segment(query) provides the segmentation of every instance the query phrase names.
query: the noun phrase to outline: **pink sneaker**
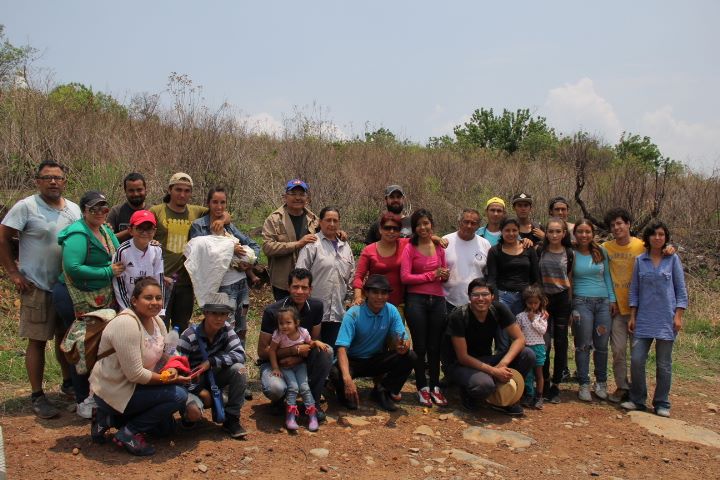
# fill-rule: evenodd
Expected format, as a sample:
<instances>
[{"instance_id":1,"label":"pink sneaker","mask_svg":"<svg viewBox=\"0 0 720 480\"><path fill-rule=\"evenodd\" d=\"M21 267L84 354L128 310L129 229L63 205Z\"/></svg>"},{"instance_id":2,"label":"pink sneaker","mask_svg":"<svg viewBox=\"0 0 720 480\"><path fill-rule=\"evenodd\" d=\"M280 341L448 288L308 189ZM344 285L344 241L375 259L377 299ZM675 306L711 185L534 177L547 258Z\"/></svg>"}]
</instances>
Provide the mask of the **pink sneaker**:
<instances>
[{"instance_id":1,"label":"pink sneaker","mask_svg":"<svg viewBox=\"0 0 720 480\"><path fill-rule=\"evenodd\" d=\"M430 396L433 402L439 406L447 406L448 404L447 400L444 396L439 388L440 387L436 387L430 392Z\"/></svg>"},{"instance_id":2,"label":"pink sneaker","mask_svg":"<svg viewBox=\"0 0 720 480\"><path fill-rule=\"evenodd\" d=\"M427 386L417 392L419 402L421 406L426 407L432 407L433 405L429 389Z\"/></svg>"}]
</instances>

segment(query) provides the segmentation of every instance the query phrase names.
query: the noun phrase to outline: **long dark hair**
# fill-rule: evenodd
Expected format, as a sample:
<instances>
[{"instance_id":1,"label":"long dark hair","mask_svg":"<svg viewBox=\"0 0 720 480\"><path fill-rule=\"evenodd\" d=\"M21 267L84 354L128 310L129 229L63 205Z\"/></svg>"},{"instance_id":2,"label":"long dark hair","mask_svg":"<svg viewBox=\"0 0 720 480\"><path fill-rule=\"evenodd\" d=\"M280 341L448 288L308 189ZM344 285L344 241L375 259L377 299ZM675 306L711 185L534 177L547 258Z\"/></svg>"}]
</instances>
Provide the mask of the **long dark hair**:
<instances>
[{"instance_id":1,"label":"long dark hair","mask_svg":"<svg viewBox=\"0 0 720 480\"><path fill-rule=\"evenodd\" d=\"M589 244L589 248L592 258L593 263L596 264L602 263L605 257L602 249L597 242L593 238ZM595 232L595 228L593 224L589 219L585 218L581 218L575 225L573 231L574 235L580 225L588 225L591 229L594 238Z\"/></svg>"},{"instance_id":2,"label":"long dark hair","mask_svg":"<svg viewBox=\"0 0 720 480\"><path fill-rule=\"evenodd\" d=\"M431 213L427 210L421 208L413 213L411 216L411 226L412 232L411 243L416 246L417 246L419 242L419 238L416 232L416 228L421 218L427 218L432 226L434 227L434 221Z\"/></svg>"},{"instance_id":3,"label":"long dark hair","mask_svg":"<svg viewBox=\"0 0 720 480\"><path fill-rule=\"evenodd\" d=\"M150 276L146 276L141 278L135 282L131 298L139 298L143 290L149 286L156 286L162 290L161 286L156 278Z\"/></svg>"},{"instance_id":4,"label":"long dark hair","mask_svg":"<svg viewBox=\"0 0 720 480\"><path fill-rule=\"evenodd\" d=\"M226 202L228 196L225 187L221 185L217 185L209 189L206 199L206 205L210 206L209 205L211 200L215 193L224 193L226 197Z\"/></svg>"},{"instance_id":5,"label":"long dark hair","mask_svg":"<svg viewBox=\"0 0 720 480\"><path fill-rule=\"evenodd\" d=\"M545 232L545 236L541 242L538 248L538 254L539 254L547 249L550 243L547 236L547 231L551 223L557 223L561 225L563 230L565 234L561 240L561 245L566 248L572 248L572 244L569 233L567 223L562 219L558 217L551 217L546 223Z\"/></svg>"},{"instance_id":6,"label":"long dark hair","mask_svg":"<svg viewBox=\"0 0 720 480\"><path fill-rule=\"evenodd\" d=\"M500 237L498 241L499 244L504 244L504 240L503 238L502 231L506 226L510 224L514 224L518 229L519 233L520 225L517 219L513 217L507 217L501 222L500 227ZM517 241L519 241L519 235Z\"/></svg>"}]
</instances>

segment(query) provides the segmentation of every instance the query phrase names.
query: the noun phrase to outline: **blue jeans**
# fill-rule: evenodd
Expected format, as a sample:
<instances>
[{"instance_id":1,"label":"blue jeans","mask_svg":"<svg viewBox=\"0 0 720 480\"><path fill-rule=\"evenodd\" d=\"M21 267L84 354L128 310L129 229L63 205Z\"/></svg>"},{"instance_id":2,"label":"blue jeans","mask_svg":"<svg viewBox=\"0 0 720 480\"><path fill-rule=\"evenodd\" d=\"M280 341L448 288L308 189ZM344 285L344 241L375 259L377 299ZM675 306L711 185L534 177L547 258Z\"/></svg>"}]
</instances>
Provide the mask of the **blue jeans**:
<instances>
[{"instance_id":1,"label":"blue jeans","mask_svg":"<svg viewBox=\"0 0 720 480\"><path fill-rule=\"evenodd\" d=\"M452 363L446 366L446 375L450 378L452 382L458 385L472 398L476 400L484 400L496 390L497 384L492 376L482 371L456 363ZM534 367L536 363L535 353L529 347L524 347L512 362L508 366L518 371L525 377ZM495 367L502 359L506 352L478 358L482 362Z\"/></svg>"},{"instance_id":2,"label":"blue jeans","mask_svg":"<svg viewBox=\"0 0 720 480\"><path fill-rule=\"evenodd\" d=\"M302 396L305 407L308 407L316 403L309 387L306 363L303 363L287 368L281 368L284 379L287 385L286 402L289 405L296 405L296 401L298 393Z\"/></svg>"},{"instance_id":3,"label":"blue jeans","mask_svg":"<svg viewBox=\"0 0 720 480\"><path fill-rule=\"evenodd\" d=\"M95 399L98 407L107 418L113 418L112 426L124 425L133 433L142 433L162 431L167 432L167 425L172 422L173 413L185 408L188 392L180 385L142 385L138 384L124 411L118 412L108 405L103 399L96 395Z\"/></svg>"},{"instance_id":4,"label":"blue jeans","mask_svg":"<svg viewBox=\"0 0 720 480\"><path fill-rule=\"evenodd\" d=\"M413 349L417 357L415 364L416 385L418 390L428 386L428 380L425 374L425 361L426 355L429 373L429 386L431 390L439 385L440 367L440 355L441 345L446 324L446 303L444 297L424 294L407 293L405 307L405 315L412 339Z\"/></svg>"},{"instance_id":5,"label":"blue jeans","mask_svg":"<svg viewBox=\"0 0 720 480\"><path fill-rule=\"evenodd\" d=\"M647 398L646 369L646 364L649 350L654 339L656 354L656 386L653 401L654 408L670 408L669 396L672 380L672 350L674 341L649 338L633 338L631 349L631 382L629 396L631 401L637 405L644 406Z\"/></svg>"},{"instance_id":6,"label":"blue jeans","mask_svg":"<svg viewBox=\"0 0 720 480\"><path fill-rule=\"evenodd\" d=\"M590 351L593 350L594 371L596 382L607 382L608 347L611 328L611 320L609 302L609 298L573 296L573 307L581 317L573 323L572 328L574 337L578 384L583 385L590 385L589 369L590 361Z\"/></svg>"},{"instance_id":7,"label":"blue jeans","mask_svg":"<svg viewBox=\"0 0 720 480\"><path fill-rule=\"evenodd\" d=\"M319 399L324 389L325 384L333 364L333 351L326 352L317 348L312 348L306 360L306 368L308 372L309 382L310 387L313 398ZM288 387L284 379L276 376L272 375L272 368L269 361L265 361L259 365L261 386L264 394L270 401L275 402L281 401L285 397Z\"/></svg>"},{"instance_id":8,"label":"blue jeans","mask_svg":"<svg viewBox=\"0 0 720 480\"><path fill-rule=\"evenodd\" d=\"M63 332L66 332L75 319L75 313L73 303L66 285L59 281L53 286L52 297L54 307L63 324ZM89 374L82 375L77 373L75 366L71 364L69 366L71 378L75 395L75 399L76 403L82 403L89 395Z\"/></svg>"},{"instance_id":9,"label":"blue jeans","mask_svg":"<svg viewBox=\"0 0 720 480\"><path fill-rule=\"evenodd\" d=\"M246 309L249 305L249 289L246 279L242 279L237 282L229 285L222 286L219 288L219 292L223 292L227 294L230 299L235 302L236 308L234 312L230 314L228 321L233 326L236 333L245 332L247 331L247 322Z\"/></svg>"},{"instance_id":10,"label":"blue jeans","mask_svg":"<svg viewBox=\"0 0 720 480\"><path fill-rule=\"evenodd\" d=\"M521 292L498 290L498 297L499 301L509 308L515 317L524 310L524 306ZM510 345L510 340L508 334L502 327L498 326L495 336L495 353L504 352L508 350Z\"/></svg>"}]
</instances>

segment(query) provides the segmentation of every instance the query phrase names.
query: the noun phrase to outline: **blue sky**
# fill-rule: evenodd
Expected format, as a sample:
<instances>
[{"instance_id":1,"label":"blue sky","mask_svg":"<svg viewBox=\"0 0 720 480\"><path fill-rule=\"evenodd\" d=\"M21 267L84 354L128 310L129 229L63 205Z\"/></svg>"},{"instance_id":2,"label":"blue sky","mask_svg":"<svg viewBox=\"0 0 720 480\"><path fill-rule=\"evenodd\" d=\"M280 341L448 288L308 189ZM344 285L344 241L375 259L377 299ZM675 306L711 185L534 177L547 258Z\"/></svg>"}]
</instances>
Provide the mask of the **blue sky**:
<instances>
[{"instance_id":1,"label":"blue sky","mask_svg":"<svg viewBox=\"0 0 720 480\"><path fill-rule=\"evenodd\" d=\"M43 53L35 64L51 72L54 83L80 82L127 101L137 92L159 93L165 89L170 72L186 73L202 90L206 102L214 108L226 101L255 129L276 131L298 110L333 123L339 136L352 137L384 126L400 137L423 143L431 136L448 134L477 108L529 108L561 132L589 131L614 144L623 130L650 136L665 154L707 174L720 167L720 64L716 50L720 42L720 1L552 1L478 2L376 1L260 2L220 1L14 1L0 0L1 21L12 43L33 45Z\"/></svg>"}]
</instances>

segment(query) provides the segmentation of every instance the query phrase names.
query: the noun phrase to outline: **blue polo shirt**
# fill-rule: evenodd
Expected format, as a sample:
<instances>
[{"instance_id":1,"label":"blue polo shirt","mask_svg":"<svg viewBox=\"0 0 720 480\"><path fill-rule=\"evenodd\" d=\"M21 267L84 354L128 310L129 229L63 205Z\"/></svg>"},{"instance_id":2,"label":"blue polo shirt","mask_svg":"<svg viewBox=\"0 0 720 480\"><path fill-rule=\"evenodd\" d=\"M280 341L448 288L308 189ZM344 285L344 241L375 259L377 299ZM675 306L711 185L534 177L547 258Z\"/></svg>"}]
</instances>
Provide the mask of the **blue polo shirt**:
<instances>
[{"instance_id":1,"label":"blue polo shirt","mask_svg":"<svg viewBox=\"0 0 720 480\"><path fill-rule=\"evenodd\" d=\"M396 307L390 303L386 303L379 313L375 315L367 306L367 302L361 305L352 307L345 313L336 342L336 347L345 347L349 357L362 359L369 358L383 351L389 334L399 337L406 335L405 329L400 315Z\"/></svg>"}]
</instances>

